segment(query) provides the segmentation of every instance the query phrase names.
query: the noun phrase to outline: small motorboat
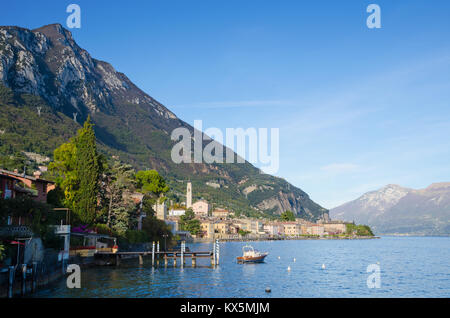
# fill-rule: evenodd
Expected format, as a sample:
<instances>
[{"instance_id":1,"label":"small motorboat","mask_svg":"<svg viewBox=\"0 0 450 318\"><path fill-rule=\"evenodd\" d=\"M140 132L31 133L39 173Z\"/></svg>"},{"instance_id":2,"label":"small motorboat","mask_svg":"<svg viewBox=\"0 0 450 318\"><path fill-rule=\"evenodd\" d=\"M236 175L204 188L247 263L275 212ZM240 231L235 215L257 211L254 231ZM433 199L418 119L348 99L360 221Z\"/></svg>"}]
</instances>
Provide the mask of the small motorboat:
<instances>
[{"instance_id":1,"label":"small motorboat","mask_svg":"<svg viewBox=\"0 0 450 318\"><path fill-rule=\"evenodd\" d=\"M264 262L265 257L270 253L265 252L261 252L254 250L252 246L248 245L247 245L243 247L243 256L237 258L238 263L259 263Z\"/></svg>"}]
</instances>

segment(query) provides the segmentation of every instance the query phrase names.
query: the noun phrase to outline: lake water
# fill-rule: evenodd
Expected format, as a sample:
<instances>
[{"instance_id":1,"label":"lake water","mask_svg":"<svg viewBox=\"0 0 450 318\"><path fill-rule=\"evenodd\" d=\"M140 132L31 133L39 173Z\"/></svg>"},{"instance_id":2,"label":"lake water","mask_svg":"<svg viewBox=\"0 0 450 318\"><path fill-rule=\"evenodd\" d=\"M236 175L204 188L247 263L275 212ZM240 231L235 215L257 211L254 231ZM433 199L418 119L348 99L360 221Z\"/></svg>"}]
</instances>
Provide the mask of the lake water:
<instances>
[{"instance_id":1,"label":"lake water","mask_svg":"<svg viewBox=\"0 0 450 318\"><path fill-rule=\"evenodd\" d=\"M270 252L264 264L236 264L236 257L242 253L243 242L233 242L221 243L220 266L212 269L209 265L210 259L198 259L196 268L191 268L190 258L186 260L185 268L168 266L153 269L150 264L151 258L146 259L143 266L139 266L137 259L123 261L119 267L103 267L81 270L81 289L67 289L65 279L44 289L39 290L35 297L226 297L418 297L450 297L450 237L384 237L373 240L311 240L250 242L255 249ZM366 272L368 265L378 263L381 270L380 276L381 284L380 288L368 288L367 279L371 273ZM191 250L211 250L211 244L190 244ZM265 287L270 287L272 292L266 294Z\"/></svg>"}]
</instances>

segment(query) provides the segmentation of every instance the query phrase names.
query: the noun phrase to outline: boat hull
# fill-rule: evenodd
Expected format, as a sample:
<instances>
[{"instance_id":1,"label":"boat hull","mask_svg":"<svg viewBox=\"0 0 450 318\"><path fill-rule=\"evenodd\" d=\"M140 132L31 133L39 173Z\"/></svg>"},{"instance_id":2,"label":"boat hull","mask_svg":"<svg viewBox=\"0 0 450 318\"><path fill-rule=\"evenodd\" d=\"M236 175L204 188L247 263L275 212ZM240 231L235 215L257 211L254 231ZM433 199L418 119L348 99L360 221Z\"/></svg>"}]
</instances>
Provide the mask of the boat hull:
<instances>
[{"instance_id":1,"label":"boat hull","mask_svg":"<svg viewBox=\"0 0 450 318\"><path fill-rule=\"evenodd\" d=\"M237 261L240 263L260 263L264 262L265 258L268 255L260 255L262 256L252 257L245 256L243 257L237 257Z\"/></svg>"}]
</instances>

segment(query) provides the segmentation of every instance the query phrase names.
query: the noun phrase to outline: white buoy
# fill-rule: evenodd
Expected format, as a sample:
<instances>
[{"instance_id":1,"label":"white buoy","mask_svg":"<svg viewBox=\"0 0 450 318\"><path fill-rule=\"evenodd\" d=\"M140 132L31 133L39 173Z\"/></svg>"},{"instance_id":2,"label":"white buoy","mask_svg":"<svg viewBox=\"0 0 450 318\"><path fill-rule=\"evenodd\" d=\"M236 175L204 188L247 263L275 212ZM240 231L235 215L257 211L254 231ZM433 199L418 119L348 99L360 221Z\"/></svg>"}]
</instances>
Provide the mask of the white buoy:
<instances>
[{"instance_id":1,"label":"white buoy","mask_svg":"<svg viewBox=\"0 0 450 318\"><path fill-rule=\"evenodd\" d=\"M289 265L287 269L289 272L291 269Z\"/></svg>"},{"instance_id":2,"label":"white buoy","mask_svg":"<svg viewBox=\"0 0 450 318\"><path fill-rule=\"evenodd\" d=\"M325 264L322 264L322 269L325 269L326 268Z\"/></svg>"},{"instance_id":3,"label":"white buoy","mask_svg":"<svg viewBox=\"0 0 450 318\"><path fill-rule=\"evenodd\" d=\"M294 258L293 261L296 262L296 258Z\"/></svg>"},{"instance_id":4,"label":"white buoy","mask_svg":"<svg viewBox=\"0 0 450 318\"><path fill-rule=\"evenodd\" d=\"M280 256L278 256L278 259L280 259Z\"/></svg>"}]
</instances>

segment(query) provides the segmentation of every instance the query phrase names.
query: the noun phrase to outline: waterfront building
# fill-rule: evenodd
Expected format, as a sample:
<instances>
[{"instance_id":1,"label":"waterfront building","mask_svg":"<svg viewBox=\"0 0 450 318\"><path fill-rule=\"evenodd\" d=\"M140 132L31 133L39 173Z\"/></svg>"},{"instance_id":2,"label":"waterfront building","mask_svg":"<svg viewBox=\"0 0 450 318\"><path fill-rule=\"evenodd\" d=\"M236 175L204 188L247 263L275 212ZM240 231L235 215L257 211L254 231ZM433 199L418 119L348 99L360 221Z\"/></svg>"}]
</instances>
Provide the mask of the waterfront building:
<instances>
[{"instance_id":1,"label":"waterfront building","mask_svg":"<svg viewBox=\"0 0 450 318\"><path fill-rule=\"evenodd\" d=\"M328 233L329 234L339 234L346 233L347 227L345 222L339 221L329 221L331 222L320 224L324 226L324 231Z\"/></svg>"},{"instance_id":2,"label":"waterfront building","mask_svg":"<svg viewBox=\"0 0 450 318\"><path fill-rule=\"evenodd\" d=\"M251 232L251 220L249 219L238 219L234 221L235 224L239 224L240 225L240 229L245 230L243 231Z\"/></svg>"},{"instance_id":3,"label":"waterfront building","mask_svg":"<svg viewBox=\"0 0 450 318\"><path fill-rule=\"evenodd\" d=\"M264 224L262 220L258 220L252 219L250 225L250 232L254 234L260 235L261 234L265 234L264 229Z\"/></svg>"},{"instance_id":4,"label":"waterfront building","mask_svg":"<svg viewBox=\"0 0 450 318\"><path fill-rule=\"evenodd\" d=\"M207 238L213 238L214 234L214 225L212 221L208 220L201 220L200 227L201 227L202 237Z\"/></svg>"},{"instance_id":5,"label":"waterfront building","mask_svg":"<svg viewBox=\"0 0 450 318\"><path fill-rule=\"evenodd\" d=\"M307 234L312 235L319 235L321 236L325 234L324 227L322 224L313 224L307 227Z\"/></svg>"},{"instance_id":6,"label":"waterfront building","mask_svg":"<svg viewBox=\"0 0 450 318\"><path fill-rule=\"evenodd\" d=\"M218 222L214 223L214 229L215 233L224 234L229 234L230 232L230 223L225 221L220 221L222 222Z\"/></svg>"},{"instance_id":7,"label":"waterfront building","mask_svg":"<svg viewBox=\"0 0 450 318\"><path fill-rule=\"evenodd\" d=\"M272 223L268 223L263 225L264 232L272 236L283 235L284 235L284 227L282 224L273 222Z\"/></svg>"},{"instance_id":8,"label":"waterfront building","mask_svg":"<svg viewBox=\"0 0 450 318\"><path fill-rule=\"evenodd\" d=\"M238 219L233 219L231 222L230 227L230 231L233 233L238 233L240 229L245 230L246 230L246 223L245 223Z\"/></svg>"},{"instance_id":9,"label":"waterfront building","mask_svg":"<svg viewBox=\"0 0 450 318\"><path fill-rule=\"evenodd\" d=\"M301 228L299 223L295 222L283 222L284 232L285 235L290 236L297 236L301 234Z\"/></svg>"}]
</instances>

